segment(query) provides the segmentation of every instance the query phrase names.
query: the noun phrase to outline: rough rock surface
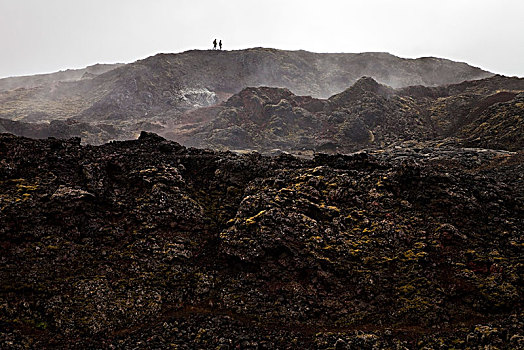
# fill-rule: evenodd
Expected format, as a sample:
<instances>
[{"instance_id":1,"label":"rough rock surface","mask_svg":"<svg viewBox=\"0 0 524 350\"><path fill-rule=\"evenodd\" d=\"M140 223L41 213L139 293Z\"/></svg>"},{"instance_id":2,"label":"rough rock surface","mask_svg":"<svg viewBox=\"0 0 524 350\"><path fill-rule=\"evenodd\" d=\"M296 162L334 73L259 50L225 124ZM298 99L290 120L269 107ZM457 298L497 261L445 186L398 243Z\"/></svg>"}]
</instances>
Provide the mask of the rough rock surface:
<instances>
[{"instance_id":1,"label":"rough rock surface","mask_svg":"<svg viewBox=\"0 0 524 350\"><path fill-rule=\"evenodd\" d=\"M126 65L99 65L80 70L68 71L47 75L0 79L0 118L33 123L70 119L80 122L109 124L128 131L145 122L155 125L165 125L182 112L216 104L247 87L265 86L286 88L298 95L309 95L325 98L345 90L363 76L369 76L382 83L395 87L414 85L434 86L490 77L494 74L465 64L437 58L403 59L386 53L334 54L322 54L303 51L289 51L261 48L232 51L195 50L177 54L160 54ZM112 139L119 139L118 134Z\"/></svg>"},{"instance_id":2,"label":"rough rock surface","mask_svg":"<svg viewBox=\"0 0 524 350\"><path fill-rule=\"evenodd\" d=\"M517 94L507 92L497 94L505 96L502 101L489 105L483 110L476 112L479 116L471 123L463 127L459 135L464 138L467 144L479 147L514 150L524 149L524 93Z\"/></svg>"},{"instance_id":3,"label":"rough rock surface","mask_svg":"<svg viewBox=\"0 0 524 350\"><path fill-rule=\"evenodd\" d=\"M83 147L78 140L34 140L2 134L0 142L0 349L40 348L204 348L233 349L316 348L321 349L486 348L515 349L524 347L523 289L524 154L453 146L441 143L403 143L387 149L344 155L317 154L313 159L300 159L284 154L273 158L254 153L243 155L186 148L150 133L142 133L138 140Z\"/></svg>"},{"instance_id":4,"label":"rough rock surface","mask_svg":"<svg viewBox=\"0 0 524 350\"><path fill-rule=\"evenodd\" d=\"M331 152L351 152L366 148L383 148L399 142L411 140L419 141L440 140L451 137L468 146L518 150L524 145L524 105L523 101L524 79L496 76L485 79L438 87L414 86L402 89L396 89L380 84L370 77L363 77L349 88L327 99L317 99L307 96L297 96L287 89L262 87L258 88L246 88L223 103L213 107L194 110L171 120L170 124L160 131L163 136L189 146L236 150L244 149L270 152L275 149L296 153L307 153L312 151Z\"/></svg>"},{"instance_id":5,"label":"rough rock surface","mask_svg":"<svg viewBox=\"0 0 524 350\"><path fill-rule=\"evenodd\" d=\"M114 125L100 123L94 124L79 122L72 120L53 120L49 123L30 123L5 119L0 118L0 133L11 133L20 136L35 138L45 138L52 137L64 139L75 137L81 137L83 142L90 144L101 144L110 139L121 138L132 139L135 135L113 126Z\"/></svg>"}]
</instances>

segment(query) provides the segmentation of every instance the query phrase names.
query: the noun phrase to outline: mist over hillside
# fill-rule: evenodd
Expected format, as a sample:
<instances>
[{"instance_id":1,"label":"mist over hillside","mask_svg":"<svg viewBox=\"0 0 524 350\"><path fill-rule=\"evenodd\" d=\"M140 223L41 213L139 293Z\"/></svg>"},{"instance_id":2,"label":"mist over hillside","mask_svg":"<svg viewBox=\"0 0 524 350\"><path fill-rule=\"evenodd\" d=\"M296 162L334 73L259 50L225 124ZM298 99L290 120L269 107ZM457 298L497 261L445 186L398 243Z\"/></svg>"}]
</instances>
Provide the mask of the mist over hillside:
<instances>
[{"instance_id":1,"label":"mist over hillside","mask_svg":"<svg viewBox=\"0 0 524 350\"><path fill-rule=\"evenodd\" d=\"M12 90L22 88L31 88L39 86L61 82L73 81L92 78L96 76L123 65L124 64L96 64L82 69L69 69L53 73L24 76L12 77L4 78L0 79L0 91L5 90Z\"/></svg>"},{"instance_id":2,"label":"mist over hillside","mask_svg":"<svg viewBox=\"0 0 524 350\"><path fill-rule=\"evenodd\" d=\"M89 79L72 80L70 75L64 80L62 72L46 76L53 83L48 84L44 81L36 87L25 82L32 77L11 78L0 80L0 117L35 122L55 119L82 118L92 121L101 119L128 120L169 117L175 112L210 105L223 100L245 88L263 86L287 88L297 95L309 95L320 98L326 98L346 89L363 76L369 76L382 83L395 87L414 85L433 86L489 77L493 74L464 64L437 58L404 59L385 53L335 54L322 54L303 51L288 51L259 48L235 51L190 51L178 54L161 54L113 69L113 66L105 66L109 71ZM20 90L8 90L8 86L25 88ZM81 71L75 71L76 77L80 76Z\"/></svg>"},{"instance_id":3,"label":"mist over hillside","mask_svg":"<svg viewBox=\"0 0 524 350\"><path fill-rule=\"evenodd\" d=\"M524 90L524 79L497 76L489 78L439 87L428 87L418 86L396 89L383 85L368 77L363 77L346 90L327 99L318 99L307 96L298 96L283 88L247 88L221 104L188 112L157 131L166 137L190 146L215 149L254 150L269 152L276 149L295 153L328 152L353 152L365 148L382 148L405 141L447 140L457 144L512 150L522 149L524 145L522 122L524 107L521 103ZM490 138L484 137L482 133L491 133Z\"/></svg>"},{"instance_id":4,"label":"mist over hillside","mask_svg":"<svg viewBox=\"0 0 524 350\"><path fill-rule=\"evenodd\" d=\"M133 139L143 130L157 132L167 137L187 144L204 147L266 150L276 148L287 150L304 149L320 149L325 145L333 144L333 149L348 150L364 146L376 126L385 127L382 123L386 118L393 127L401 104L409 103L405 101L381 111L394 93L380 104L373 113L379 114L369 126L369 120L363 121L358 105L370 102L353 100L353 107L338 105L328 99L329 109L313 111L315 127L298 132L288 125L286 131L272 130L278 133L263 133L257 136L246 130L250 125L237 125L238 131L230 130L234 123L228 122L220 124L218 113L225 108L220 104L247 88L270 87L289 90L295 96L311 96L315 101L329 98L348 89L364 75L391 88L414 86L435 87L490 77L491 73L465 64L437 58L404 59L385 53L325 53L255 48L235 51L189 51L178 54L160 54L126 65L99 65L80 70L62 72L41 76L12 78L0 80L0 122L4 131L31 137L81 137L85 143L99 144L114 139ZM418 106L420 114L408 121L402 111L404 129L415 123L425 124L422 138L426 138L429 125L427 113ZM330 132L320 131L328 118ZM254 138L267 138L263 143L247 141ZM389 139L404 133L397 129ZM308 133L302 141L296 139L298 135ZM361 98L370 99L372 92ZM384 145L378 138L375 144Z\"/></svg>"}]
</instances>

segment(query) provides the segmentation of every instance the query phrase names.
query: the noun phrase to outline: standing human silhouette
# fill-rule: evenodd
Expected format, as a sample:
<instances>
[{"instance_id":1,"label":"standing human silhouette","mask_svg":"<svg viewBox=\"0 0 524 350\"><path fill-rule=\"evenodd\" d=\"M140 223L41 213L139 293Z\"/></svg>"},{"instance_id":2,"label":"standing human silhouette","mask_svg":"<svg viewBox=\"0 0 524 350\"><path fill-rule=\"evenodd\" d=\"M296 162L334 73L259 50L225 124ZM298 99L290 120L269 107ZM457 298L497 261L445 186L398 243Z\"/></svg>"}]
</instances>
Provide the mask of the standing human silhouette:
<instances>
[{"instance_id":1,"label":"standing human silhouette","mask_svg":"<svg viewBox=\"0 0 524 350\"><path fill-rule=\"evenodd\" d=\"M216 50L217 48L217 43L216 39L214 39L213 44L213 50Z\"/></svg>"},{"instance_id":2,"label":"standing human silhouette","mask_svg":"<svg viewBox=\"0 0 524 350\"><path fill-rule=\"evenodd\" d=\"M219 44L219 49L222 50L222 42L220 39Z\"/></svg>"}]
</instances>

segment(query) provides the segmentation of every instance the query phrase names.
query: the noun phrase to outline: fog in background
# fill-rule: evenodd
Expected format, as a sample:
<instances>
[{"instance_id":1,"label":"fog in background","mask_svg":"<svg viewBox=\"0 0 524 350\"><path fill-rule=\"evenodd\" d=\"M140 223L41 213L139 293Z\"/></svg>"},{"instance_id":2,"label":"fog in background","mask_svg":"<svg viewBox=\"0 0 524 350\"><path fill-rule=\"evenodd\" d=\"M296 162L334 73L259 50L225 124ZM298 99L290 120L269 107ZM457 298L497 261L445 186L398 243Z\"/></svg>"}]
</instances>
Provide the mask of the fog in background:
<instances>
[{"instance_id":1,"label":"fog in background","mask_svg":"<svg viewBox=\"0 0 524 350\"><path fill-rule=\"evenodd\" d=\"M222 39L225 50L240 49L259 46L293 50L302 49L315 52L360 52L375 51L388 52L401 57L435 56L465 62L499 74L524 76L524 0L379 0L353 1L271 0L261 1L239 0L102 0L77 1L67 0L0 0L0 77L34 74L88 66L97 63L130 62L162 52L179 52L191 49L210 49L213 38Z\"/></svg>"}]
</instances>

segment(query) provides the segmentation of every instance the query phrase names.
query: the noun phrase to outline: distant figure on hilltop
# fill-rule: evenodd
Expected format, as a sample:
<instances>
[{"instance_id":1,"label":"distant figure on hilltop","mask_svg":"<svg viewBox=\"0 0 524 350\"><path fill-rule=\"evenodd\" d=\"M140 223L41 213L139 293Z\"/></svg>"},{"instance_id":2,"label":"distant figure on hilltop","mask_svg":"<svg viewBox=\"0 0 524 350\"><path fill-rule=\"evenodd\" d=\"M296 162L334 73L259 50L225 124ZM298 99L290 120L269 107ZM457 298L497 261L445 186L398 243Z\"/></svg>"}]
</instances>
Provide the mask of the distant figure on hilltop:
<instances>
[{"instance_id":1,"label":"distant figure on hilltop","mask_svg":"<svg viewBox=\"0 0 524 350\"><path fill-rule=\"evenodd\" d=\"M213 50L216 50L217 48L217 43L216 39L214 39L213 44Z\"/></svg>"},{"instance_id":2,"label":"distant figure on hilltop","mask_svg":"<svg viewBox=\"0 0 524 350\"><path fill-rule=\"evenodd\" d=\"M219 49L222 50L222 42L220 39L219 44Z\"/></svg>"}]
</instances>

